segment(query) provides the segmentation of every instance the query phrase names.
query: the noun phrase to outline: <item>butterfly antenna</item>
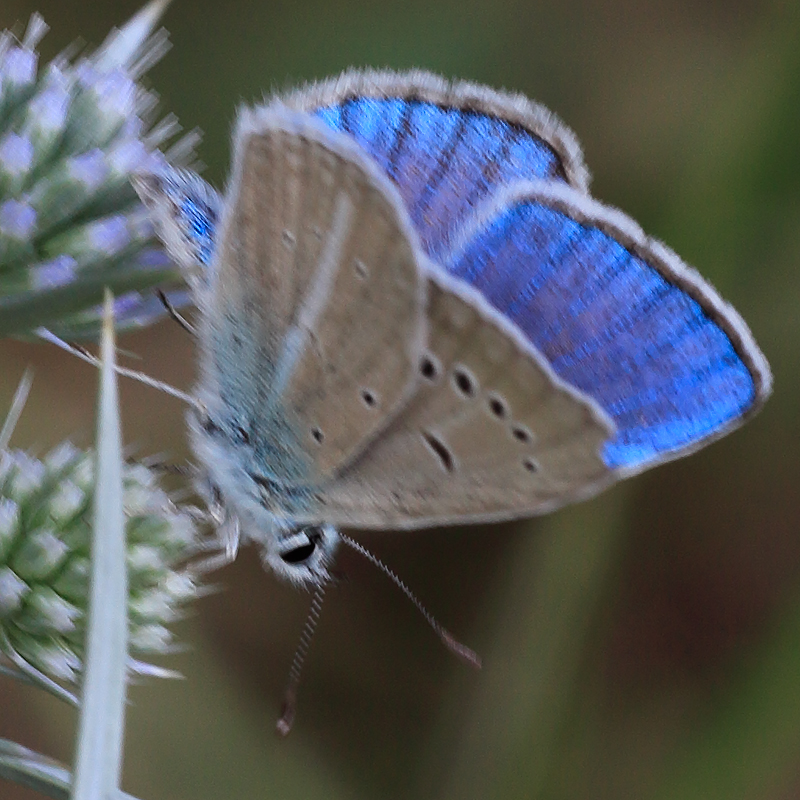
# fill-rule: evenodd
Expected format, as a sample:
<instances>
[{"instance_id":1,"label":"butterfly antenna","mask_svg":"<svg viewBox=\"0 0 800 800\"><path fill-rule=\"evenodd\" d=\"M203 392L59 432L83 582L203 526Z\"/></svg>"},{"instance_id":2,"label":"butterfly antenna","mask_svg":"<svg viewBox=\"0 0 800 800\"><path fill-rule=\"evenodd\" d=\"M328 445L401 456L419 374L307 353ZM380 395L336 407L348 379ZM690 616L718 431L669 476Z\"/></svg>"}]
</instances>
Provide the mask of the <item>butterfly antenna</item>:
<instances>
[{"instance_id":1,"label":"butterfly antenna","mask_svg":"<svg viewBox=\"0 0 800 800\"><path fill-rule=\"evenodd\" d=\"M277 732L284 737L291 731L296 712L297 689L299 685L302 669L309 650L312 639L317 627L327 584L323 581L316 586L309 613L298 644L290 670L288 684L285 692L281 715L277 723Z\"/></svg>"},{"instance_id":2,"label":"butterfly antenna","mask_svg":"<svg viewBox=\"0 0 800 800\"><path fill-rule=\"evenodd\" d=\"M396 585L418 610L447 648L453 653L471 666L477 669L481 669L481 659L479 655L459 641L437 621L405 583L386 565L372 553L347 535L339 533L341 540L346 544L364 557L381 571Z\"/></svg>"},{"instance_id":3,"label":"butterfly antenna","mask_svg":"<svg viewBox=\"0 0 800 800\"><path fill-rule=\"evenodd\" d=\"M145 385L149 386L181 400L190 406L197 407L198 403L194 397L166 383L157 380L141 372L116 365L115 372L121 376L131 378ZM69 343L44 328L38 328L36 334L41 338L51 343L82 360L97 367L101 365L100 360L80 345Z\"/></svg>"}]
</instances>

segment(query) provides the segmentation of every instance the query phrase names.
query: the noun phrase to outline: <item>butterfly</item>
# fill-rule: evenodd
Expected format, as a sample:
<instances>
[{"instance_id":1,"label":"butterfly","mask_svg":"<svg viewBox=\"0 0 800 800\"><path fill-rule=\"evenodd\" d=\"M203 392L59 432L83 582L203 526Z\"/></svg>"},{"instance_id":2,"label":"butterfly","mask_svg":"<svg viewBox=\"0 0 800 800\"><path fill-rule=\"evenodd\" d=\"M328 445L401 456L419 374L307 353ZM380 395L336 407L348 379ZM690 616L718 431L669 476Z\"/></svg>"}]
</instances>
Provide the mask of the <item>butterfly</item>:
<instances>
[{"instance_id":1,"label":"butterfly","mask_svg":"<svg viewBox=\"0 0 800 800\"><path fill-rule=\"evenodd\" d=\"M224 510L229 550L244 536L262 544L265 560L278 574L300 585L323 584L342 528L404 529L531 517L589 497L620 479L696 450L739 426L761 408L771 390L771 370L742 319L701 276L624 214L590 197L586 169L576 137L548 110L522 97L421 72L352 71L239 111L233 134L233 168L223 197L192 174L168 168L137 177L136 185L171 256L188 276L199 313L198 407L188 415L192 446L203 471L205 491Z\"/></svg>"}]
</instances>

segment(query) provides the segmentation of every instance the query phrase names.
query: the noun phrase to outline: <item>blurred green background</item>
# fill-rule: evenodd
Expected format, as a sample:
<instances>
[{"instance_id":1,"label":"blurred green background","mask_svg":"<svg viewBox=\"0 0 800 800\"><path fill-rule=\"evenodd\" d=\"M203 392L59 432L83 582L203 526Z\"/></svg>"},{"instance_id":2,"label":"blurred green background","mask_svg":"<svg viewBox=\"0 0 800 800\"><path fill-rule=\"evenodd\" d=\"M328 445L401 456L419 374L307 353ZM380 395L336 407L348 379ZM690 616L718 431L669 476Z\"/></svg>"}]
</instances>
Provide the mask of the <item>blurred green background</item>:
<instances>
[{"instance_id":1,"label":"blurred green background","mask_svg":"<svg viewBox=\"0 0 800 800\"><path fill-rule=\"evenodd\" d=\"M676 798L800 798L800 441L798 417L800 346L800 3L751 0L461 0L379 3L369 0L175 0L165 20L175 47L147 78L186 127L202 127L205 177L221 186L227 170L229 129L238 103L355 65L417 67L523 92L550 107L579 133L598 197L627 211L701 270L746 318L775 371L776 394L754 422L701 453L619 485L595 500L542 519L518 524L360 537L413 588L442 623L484 656L484 670L476 674L448 655L412 608L381 575L348 552L339 561L348 579L330 593L304 675L295 730L284 742L273 733L285 681L310 599L266 575L251 547L212 579L221 591L202 599L178 629L182 650L163 664L183 672L185 681L147 683L130 691L124 787L144 800L220 798ZM33 392L13 443L41 452L67 436L83 446L91 443L97 378L93 370L44 345L1 342L0 408L6 408L25 365L36 367ZM52 28L40 49L46 59L80 36L94 45L138 8L138 1L5 0L0 11L0 29L40 11ZM0 689L0 734L69 761L75 717L56 701L4 679ZM185 458L182 409L176 401L133 383L122 385L124 436L136 453ZM147 372L185 388L193 383L193 344L173 322L121 340ZM35 794L2 782L0 797L30 800Z\"/></svg>"}]
</instances>

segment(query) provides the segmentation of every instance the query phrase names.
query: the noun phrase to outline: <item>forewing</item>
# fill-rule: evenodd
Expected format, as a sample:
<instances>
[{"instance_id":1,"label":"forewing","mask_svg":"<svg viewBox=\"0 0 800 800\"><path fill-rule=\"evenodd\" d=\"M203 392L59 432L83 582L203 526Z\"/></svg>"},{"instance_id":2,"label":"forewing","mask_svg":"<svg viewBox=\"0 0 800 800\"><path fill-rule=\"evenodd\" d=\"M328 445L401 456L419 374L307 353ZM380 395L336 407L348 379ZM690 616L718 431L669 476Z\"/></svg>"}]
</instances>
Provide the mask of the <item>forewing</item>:
<instances>
[{"instance_id":1,"label":"forewing","mask_svg":"<svg viewBox=\"0 0 800 800\"><path fill-rule=\"evenodd\" d=\"M571 131L546 108L521 96L462 81L449 81L420 70L405 72L349 70L333 80L314 84L287 96L285 103L318 116L330 128L348 134L363 147L398 188L427 254L437 260L447 251L450 241L475 208L502 186L519 179L543 179L567 183L584 192L589 179L576 138Z\"/></svg>"},{"instance_id":2,"label":"forewing","mask_svg":"<svg viewBox=\"0 0 800 800\"><path fill-rule=\"evenodd\" d=\"M204 315L204 383L219 400L217 414L228 415L228 423L244 431L262 471L280 483L314 483L348 462L386 422L410 391L425 336L423 311L425 286L418 266L419 248L396 190L354 143L308 116L274 106L241 113L235 136L234 170L213 272L214 283Z\"/></svg>"}]
</instances>

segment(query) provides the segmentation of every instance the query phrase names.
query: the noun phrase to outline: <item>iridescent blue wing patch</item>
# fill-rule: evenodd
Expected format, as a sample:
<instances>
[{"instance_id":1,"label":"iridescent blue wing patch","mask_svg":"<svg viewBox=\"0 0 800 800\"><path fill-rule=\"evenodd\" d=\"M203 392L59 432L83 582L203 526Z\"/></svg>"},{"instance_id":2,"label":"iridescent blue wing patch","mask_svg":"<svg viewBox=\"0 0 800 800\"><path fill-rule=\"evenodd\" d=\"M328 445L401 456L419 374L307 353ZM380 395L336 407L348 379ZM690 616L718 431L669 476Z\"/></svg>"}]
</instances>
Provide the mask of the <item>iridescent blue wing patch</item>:
<instances>
[{"instance_id":1,"label":"iridescent blue wing patch","mask_svg":"<svg viewBox=\"0 0 800 800\"><path fill-rule=\"evenodd\" d=\"M222 200L216 191L196 174L187 170L173 168L165 164L161 169L136 175L132 181L140 198L148 209L157 233L170 256L181 269L185 277L191 281L199 280L201 285L207 281L207 270L211 263L215 244L216 228L222 212Z\"/></svg>"},{"instance_id":2,"label":"iridescent blue wing patch","mask_svg":"<svg viewBox=\"0 0 800 800\"><path fill-rule=\"evenodd\" d=\"M214 423L196 428L196 452L229 503L258 510L267 524L404 528L531 516L588 496L621 477L696 450L740 425L760 408L772 388L769 368L742 319L700 276L663 245L645 236L632 219L589 198L585 168L575 138L548 111L523 99L468 84L450 84L426 73L351 72L240 115L240 119L283 119L280 147L273 142L272 122L257 133L259 157L242 170L243 137L235 139L237 169L224 207L229 248L215 243L219 200L200 180L182 174L158 176L149 202L168 248L190 274L210 263L212 276L201 281L205 359L222 378L201 380L203 400ZM418 265L424 302L403 306L403 276L414 275L371 247L372 240L413 254L397 263ZM355 224L332 221L331 208L342 203L358 212ZM216 437L233 451L216 452L204 439ZM391 364L403 356L402 387ZM304 162L309 145L317 155Z\"/></svg>"},{"instance_id":3,"label":"iridescent blue wing patch","mask_svg":"<svg viewBox=\"0 0 800 800\"><path fill-rule=\"evenodd\" d=\"M450 240L478 206L499 188L518 179L545 179L568 183L581 191L586 191L588 176L576 138L551 112L521 96L503 93L465 82L448 82L427 72L415 71L407 73L350 71L333 80L314 85L283 100L288 106L313 113L332 129L348 134L372 157L397 186L428 255L437 260L449 247Z\"/></svg>"},{"instance_id":4,"label":"iridescent blue wing patch","mask_svg":"<svg viewBox=\"0 0 800 800\"><path fill-rule=\"evenodd\" d=\"M672 251L646 236L632 219L560 184L538 182L509 187L481 210L442 264L448 273L479 291L497 311L518 327L564 381L589 395L610 415L617 427L616 435L604 446L604 459L611 468L635 472L656 462L683 455L738 426L761 406L771 390L770 370L743 320L695 271L685 265Z\"/></svg>"}]
</instances>

